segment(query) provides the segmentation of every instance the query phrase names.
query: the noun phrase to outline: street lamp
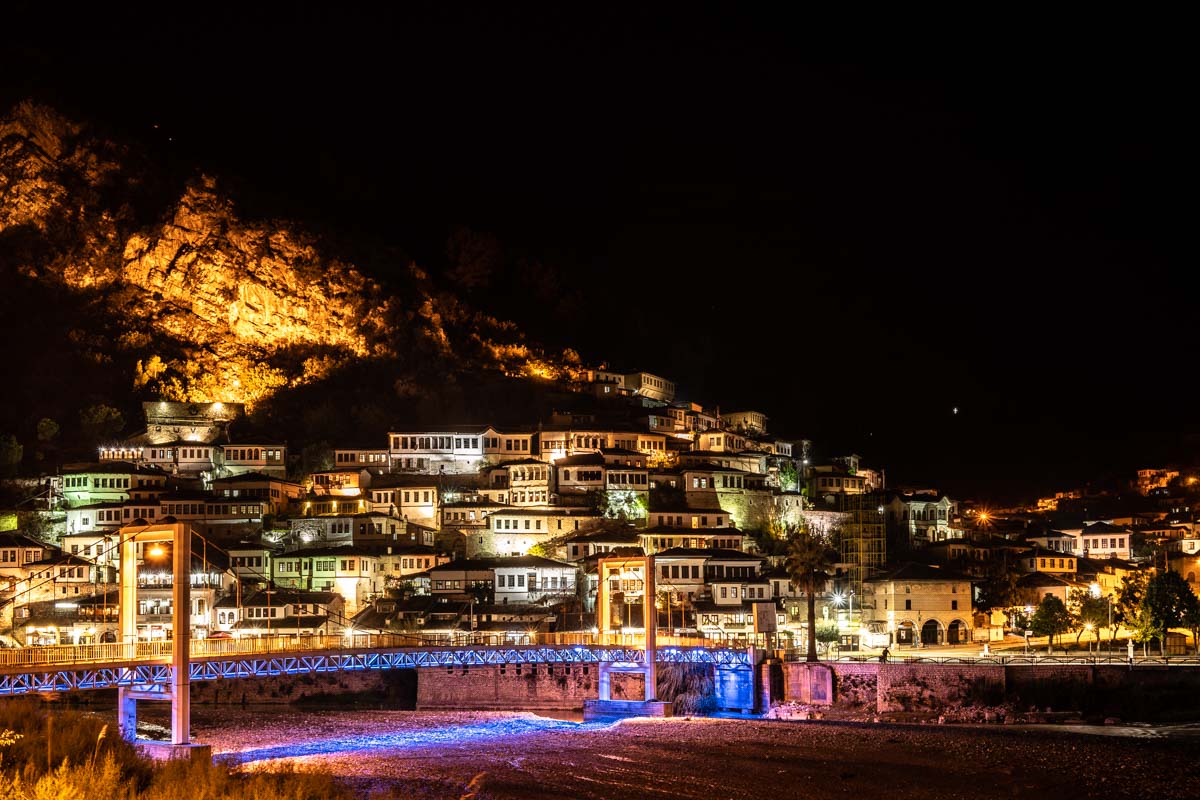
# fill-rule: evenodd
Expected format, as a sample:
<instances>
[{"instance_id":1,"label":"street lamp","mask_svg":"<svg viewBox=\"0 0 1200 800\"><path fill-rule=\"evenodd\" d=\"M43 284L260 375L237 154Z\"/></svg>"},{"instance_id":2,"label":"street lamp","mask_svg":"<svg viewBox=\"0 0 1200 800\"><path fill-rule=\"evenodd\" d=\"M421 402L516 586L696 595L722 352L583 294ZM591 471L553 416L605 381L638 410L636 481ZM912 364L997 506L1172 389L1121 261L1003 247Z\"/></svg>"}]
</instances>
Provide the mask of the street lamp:
<instances>
[{"instance_id":1,"label":"street lamp","mask_svg":"<svg viewBox=\"0 0 1200 800\"><path fill-rule=\"evenodd\" d=\"M848 610L847 625L852 627L853 600L854 590L849 590L845 595L840 592L834 592L832 596L834 603L839 609L848 601Z\"/></svg>"},{"instance_id":2,"label":"street lamp","mask_svg":"<svg viewBox=\"0 0 1200 800\"><path fill-rule=\"evenodd\" d=\"M1106 597L1108 616L1108 630L1111 641L1112 633L1112 596L1110 592ZM1097 599L1101 596L1101 588L1099 582L1092 582L1089 587L1089 591L1092 598Z\"/></svg>"}]
</instances>

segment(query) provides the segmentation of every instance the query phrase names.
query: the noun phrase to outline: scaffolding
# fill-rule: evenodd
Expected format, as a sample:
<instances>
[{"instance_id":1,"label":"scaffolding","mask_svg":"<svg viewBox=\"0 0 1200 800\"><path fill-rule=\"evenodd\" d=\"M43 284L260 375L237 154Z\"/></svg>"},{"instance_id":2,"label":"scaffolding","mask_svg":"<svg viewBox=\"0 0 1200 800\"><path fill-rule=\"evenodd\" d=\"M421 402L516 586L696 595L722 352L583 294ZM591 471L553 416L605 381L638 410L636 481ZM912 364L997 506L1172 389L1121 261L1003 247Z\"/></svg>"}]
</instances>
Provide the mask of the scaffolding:
<instances>
[{"instance_id":1,"label":"scaffolding","mask_svg":"<svg viewBox=\"0 0 1200 800\"><path fill-rule=\"evenodd\" d=\"M886 534L882 495L878 493L841 494L837 509L846 515L841 527L839 550L840 561L846 568L847 589L862 603L863 595L863 581L882 571L886 561Z\"/></svg>"}]
</instances>

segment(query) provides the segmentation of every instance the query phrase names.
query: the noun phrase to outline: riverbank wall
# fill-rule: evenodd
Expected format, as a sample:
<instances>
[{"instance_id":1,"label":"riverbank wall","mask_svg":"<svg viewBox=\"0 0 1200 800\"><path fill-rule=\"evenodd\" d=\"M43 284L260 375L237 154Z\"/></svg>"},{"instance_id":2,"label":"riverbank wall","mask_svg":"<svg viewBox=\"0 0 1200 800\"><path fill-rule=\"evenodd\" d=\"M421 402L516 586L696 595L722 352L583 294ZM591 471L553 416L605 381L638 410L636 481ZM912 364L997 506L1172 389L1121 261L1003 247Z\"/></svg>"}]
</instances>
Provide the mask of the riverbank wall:
<instances>
[{"instance_id":1,"label":"riverbank wall","mask_svg":"<svg viewBox=\"0 0 1200 800\"><path fill-rule=\"evenodd\" d=\"M1032 710L1074 711L1084 715L1160 721L1196 718L1194 698L1200 690L1200 667L1181 666L1097 664L1032 664L1026 665L836 662L821 662L821 667L833 671L832 706L878 712L941 712L970 706L987 707L1008 706L1025 711ZM782 687L782 697L773 696L770 702L801 702L806 666L804 662L763 663L761 684Z\"/></svg>"},{"instance_id":2,"label":"riverbank wall","mask_svg":"<svg viewBox=\"0 0 1200 800\"><path fill-rule=\"evenodd\" d=\"M598 673L595 665L577 664L520 664L510 665L455 667L422 669L418 671L416 705L418 710L478 709L483 710L569 710L582 708L585 700L598 699ZM624 699L623 684L618 680L613 684L614 699Z\"/></svg>"}]
</instances>

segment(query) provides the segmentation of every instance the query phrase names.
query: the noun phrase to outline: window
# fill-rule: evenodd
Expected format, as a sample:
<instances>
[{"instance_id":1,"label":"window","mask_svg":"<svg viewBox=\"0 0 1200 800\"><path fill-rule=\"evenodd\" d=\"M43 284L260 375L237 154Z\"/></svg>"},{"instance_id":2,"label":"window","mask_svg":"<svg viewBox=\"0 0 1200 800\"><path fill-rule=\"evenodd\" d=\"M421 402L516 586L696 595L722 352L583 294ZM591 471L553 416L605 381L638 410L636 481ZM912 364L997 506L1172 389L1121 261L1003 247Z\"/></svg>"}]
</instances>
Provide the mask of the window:
<instances>
[{"instance_id":1,"label":"window","mask_svg":"<svg viewBox=\"0 0 1200 800\"><path fill-rule=\"evenodd\" d=\"M958 608L958 601L956 600L952 600L951 603L951 609L953 610L957 610Z\"/></svg>"},{"instance_id":2,"label":"window","mask_svg":"<svg viewBox=\"0 0 1200 800\"><path fill-rule=\"evenodd\" d=\"M911 610L912 606L911 605L911 599L906 599L905 602L905 610Z\"/></svg>"}]
</instances>

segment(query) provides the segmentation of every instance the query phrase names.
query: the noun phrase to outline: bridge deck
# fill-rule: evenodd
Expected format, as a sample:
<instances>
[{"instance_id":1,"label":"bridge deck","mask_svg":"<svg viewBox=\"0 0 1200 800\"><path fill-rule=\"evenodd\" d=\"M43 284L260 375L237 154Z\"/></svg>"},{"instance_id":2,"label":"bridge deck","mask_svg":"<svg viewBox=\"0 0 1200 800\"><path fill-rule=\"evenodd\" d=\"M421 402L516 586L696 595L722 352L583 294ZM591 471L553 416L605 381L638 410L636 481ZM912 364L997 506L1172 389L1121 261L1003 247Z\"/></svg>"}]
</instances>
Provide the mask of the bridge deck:
<instances>
[{"instance_id":1,"label":"bridge deck","mask_svg":"<svg viewBox=\"0 0 1200 800\"><path fill-rule=\"evenodd\" d=\"M398 634L360 634L343 637L275 637L237 640L193 640L189 671L191 681L349 670L482 666L506 664L556 664L645 663L645 642L641 635L533 634L517 637L492 636L426 637ZM171 683L170 641L18 649L0 652L0 696L44 692L127 687L147 692L162 692ZM723 668L745 670L752 665L748 650L714 646L712 640L659 637L655 661L710 664Z\"/></svg>"}]
</instances>

